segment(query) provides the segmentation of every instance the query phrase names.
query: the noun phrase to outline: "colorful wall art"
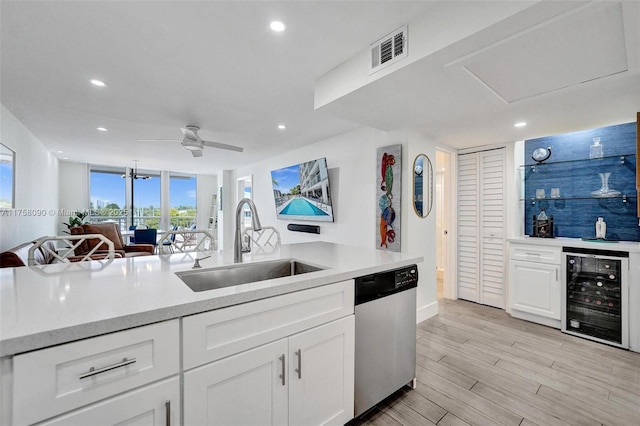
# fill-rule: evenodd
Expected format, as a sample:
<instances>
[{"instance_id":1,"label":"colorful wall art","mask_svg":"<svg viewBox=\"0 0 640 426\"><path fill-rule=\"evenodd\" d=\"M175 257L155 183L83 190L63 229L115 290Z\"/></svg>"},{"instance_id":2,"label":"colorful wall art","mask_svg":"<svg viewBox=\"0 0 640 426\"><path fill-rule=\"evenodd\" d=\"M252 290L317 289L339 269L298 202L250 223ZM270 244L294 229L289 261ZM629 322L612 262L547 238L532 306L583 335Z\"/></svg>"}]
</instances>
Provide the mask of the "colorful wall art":
<instances>
[{"instance_id":1,"label":"colorful wall art","mask_svg":"<svg viewBox=\"0 0 640 426\"><path fill-rule=\"evenodd\" d=\"M401 234L401 202L402 184L401 177L402 169L401 165L402 161L402 145L399 144L390 146L378 148L377 153L377 160L376 173L377 177L376 192L378 203L376 215L376 249L385 250L400 252L401 250L400 238Z\"/></svg>"}]
</instances>

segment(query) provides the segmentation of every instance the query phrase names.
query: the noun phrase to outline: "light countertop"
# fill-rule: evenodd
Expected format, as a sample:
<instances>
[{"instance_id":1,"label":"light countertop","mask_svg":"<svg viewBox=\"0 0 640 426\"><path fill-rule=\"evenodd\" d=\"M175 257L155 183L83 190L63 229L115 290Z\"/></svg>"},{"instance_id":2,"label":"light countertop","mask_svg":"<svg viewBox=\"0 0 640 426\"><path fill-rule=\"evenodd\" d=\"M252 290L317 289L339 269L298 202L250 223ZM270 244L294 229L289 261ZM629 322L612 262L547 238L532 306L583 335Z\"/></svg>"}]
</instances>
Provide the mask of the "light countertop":
<instances>
[{"instance_id":1,"label":"light countertop","mask_svg":"<svg viewBox=\"0 0 640 426\"><path fill-rule=\"evenodd\" d=\"M328 268L321 271L200 292L194 292L176 276L175 272L191 270L195 258L211 254L211 258L200 261L203 269L233 264L233 254L231 250L206 253L190 253L117 259L103 263L94 261L41 266L0 269L0 356L11 355L111 332L315 287L421 262L421 257L323 242L282 245L275 253L267 255L244 254L245 263L291 258Z\"/></svg>"},{"instance_id":2,"label":"light countertop","mask_svg":"<svg viewBox=\"0 0 640 426\"><path fill-rule=\"evenodd\" d=\"M640 253L640 242L622 241L618 242L602 241L586 241L579 238L556 237L554 238L541 238L525 236L506 240L509 242L514 243L560 247L575 247L596 249L600 250L623 251L636 253Z\"/></svg>"}]
</instances>

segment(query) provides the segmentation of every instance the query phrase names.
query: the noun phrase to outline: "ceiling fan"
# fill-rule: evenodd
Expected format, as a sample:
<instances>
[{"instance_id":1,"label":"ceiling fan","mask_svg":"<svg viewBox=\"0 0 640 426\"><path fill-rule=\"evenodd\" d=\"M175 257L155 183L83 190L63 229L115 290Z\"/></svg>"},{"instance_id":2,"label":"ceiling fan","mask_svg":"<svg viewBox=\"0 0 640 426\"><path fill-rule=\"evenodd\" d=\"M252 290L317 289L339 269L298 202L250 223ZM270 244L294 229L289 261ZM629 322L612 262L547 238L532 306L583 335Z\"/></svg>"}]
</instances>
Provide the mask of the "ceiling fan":
<instances>
[{"instance_id":1,"label":"ceiling fan","mask_svg":"<svg viewBox=\"0 0 640 426\"><path fill-rule=\"evenodd\" d=\"M201 157L203 154L203 150L205 146L216 148L242 152L244 148L217 142L204 140L199 137L197 133L200 128L197 126L189 125L184 128L180 128L184 136L182 140L173 139L169 140L163 139L139 139L138 142L180 142L183 148L190 151L194 157Z\"/></svg>"}]
</instances>

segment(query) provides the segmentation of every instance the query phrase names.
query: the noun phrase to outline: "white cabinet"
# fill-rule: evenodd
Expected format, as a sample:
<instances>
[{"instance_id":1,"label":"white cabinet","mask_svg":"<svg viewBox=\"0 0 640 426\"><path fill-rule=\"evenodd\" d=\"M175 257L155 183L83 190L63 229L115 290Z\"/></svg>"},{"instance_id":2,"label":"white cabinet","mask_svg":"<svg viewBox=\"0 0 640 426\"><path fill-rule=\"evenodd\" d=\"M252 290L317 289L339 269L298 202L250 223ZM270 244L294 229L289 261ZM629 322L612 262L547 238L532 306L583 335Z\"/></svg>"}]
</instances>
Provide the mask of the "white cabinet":
<instances>
[{"instance_id":1,"label":"white cabinet","mask_svg":"<svg viewBox=\"0 0 640 426\"><path fill-rule=\"evenodd\" d=\"M180 424L180 385L179 376L174 377L106 400L55 418L40 424L42 426L80 425L107 426L115 425L122 426L167 426Z\"/></svg>"},{"instance_id":2,"label":"white cabinet","mask_svg":"<svg viewBox=\"0 0 640 426\"><path fill-rule=\"evenodd\" d=\"M13 421L15 425L35 423L98 401L179 373L179 320L172 320L74 342L18 355L13 358ZM112 421L112 417L108 416L100 419L106 423Z\"/></svg>"},{"instance_id":3,"label":"white cabinet","mask_svg":"<svg viewBox=\"0 0 640 426\"><path fill-rule=\"evenodd\" d=\"M511 315L515 317L525 319L560 329L561 311L561 268L560 261L561 253L559 247L534 247L516 244L512 243L510 253L509 282L510 282L509 295Z\"/></svg>"},{"instance_id":4,"label":"white cabinet","mask_svg":"<svg viewBox=\"0 0 640 426\"><path fill-rule=\"evenodd\" d=\"M287 424L288 414L288 394L286 370L288 347L287 338L222 359L190 371L184 374L184 420L186 425L280 425ZM284 380L281 376L285 373Z\"/></svg>"},{"instance_id":5,"label":"white cabinet","mask_svg":"<svg viewBox=\"0 0 640 426\"><path fill-rule=\"evenodd\" d=\"M501 308L505 308L505 224L506 220L505 197L505 174L506 150L502 148L493 150L458 155L458 298Z\"/></svg>"},{"instance_id":6,"label":"white cabinet","mask_svg":"<svg viewBox=\"0 0 640 426\"><path fill-rule=\"evenodd\" d=\"M215 425L309 425L332 424L341 425L353 418L354 330L354 316L346 317L220 360L189 371L184 375L184 424Z\"/></svg>"},{"instance_id":7,"label":"white cabinet","mask_svg":"<svg viewBox=\"0 0 640 426\"><path fill-rule=\"evenodd\" d=\"M184 368L185 370L238 353L243 351L343 317L354 313L354 284L353 279L336 283L238 305L185 317L183 323Z\"/></svg>"},{"instance_id":8,"label":"white cabinet","mask_svg":"<svg viewBox=\"0 0 640 426\"><path fill-rule=\"evenodd\" d=\"M289 341L289 425L342 425L353 418L354 410L354 362L355 318L351 316L292 336Z\"/></svg>"}]
</instances>

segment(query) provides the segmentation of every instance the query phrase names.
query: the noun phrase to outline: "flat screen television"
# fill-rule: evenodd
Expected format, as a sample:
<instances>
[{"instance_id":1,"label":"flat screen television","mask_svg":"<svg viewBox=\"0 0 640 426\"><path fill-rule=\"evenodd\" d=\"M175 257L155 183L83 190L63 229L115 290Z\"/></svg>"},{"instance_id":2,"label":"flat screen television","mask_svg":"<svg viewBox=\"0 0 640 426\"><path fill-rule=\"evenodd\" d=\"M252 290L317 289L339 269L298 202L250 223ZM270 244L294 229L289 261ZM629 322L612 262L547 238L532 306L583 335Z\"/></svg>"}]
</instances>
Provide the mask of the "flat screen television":
<instances>
[{"instance_id":1,"label":"flat screen television","mask_svg":"<svg viewBox=\"0 0 640 426\"><path fill-rule=\"evenodd\" d=\"M273 189L277 218L287 220L301 220L333 222L333 211L330 192L329 177L325 157L315 160L271 171Z\"/></svg>"}]
</instances>

